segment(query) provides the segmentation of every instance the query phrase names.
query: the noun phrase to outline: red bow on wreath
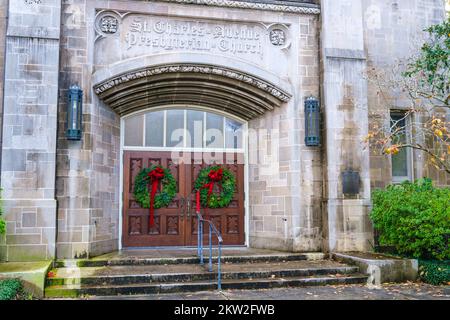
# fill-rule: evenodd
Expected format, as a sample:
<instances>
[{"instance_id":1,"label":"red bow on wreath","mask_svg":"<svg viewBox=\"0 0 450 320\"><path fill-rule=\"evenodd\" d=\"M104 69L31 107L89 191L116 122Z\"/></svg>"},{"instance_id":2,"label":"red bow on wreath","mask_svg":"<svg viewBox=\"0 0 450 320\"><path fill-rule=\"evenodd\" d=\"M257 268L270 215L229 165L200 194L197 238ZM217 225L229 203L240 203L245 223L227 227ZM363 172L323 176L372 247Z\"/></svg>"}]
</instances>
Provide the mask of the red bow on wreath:
<instances>
[{"instance_id":1,"label":"red bow on wreath","mask_svg":"<svg viewBox=\"0 0 450 320\"><path fill-rule=\"evenodd\" d=\"M148 173L148 176L150 180L152 185L151 184L150 205L150 227L154 227L154 200L158 186L160 179L161 181L164 177L164 171L162 168L158 167Z\"/></svg>"},{"instance_id":2,"label":"red bow on wreath","mask_svg":"<svg viewBox=\"0 0 450 320\"><path fill-rule=\"evenodd\" d=\"M210 181L207 183L203 185L202 189L208 189L207 200L207 204L208 202L211 194L212 194L214 186L216 182L221 182L223 178L223 170L224 169L220 168L216 170L210 170L208 177ZM200 190L197 190L196 212L200 212Z\"/></svg>"}]
</instances>

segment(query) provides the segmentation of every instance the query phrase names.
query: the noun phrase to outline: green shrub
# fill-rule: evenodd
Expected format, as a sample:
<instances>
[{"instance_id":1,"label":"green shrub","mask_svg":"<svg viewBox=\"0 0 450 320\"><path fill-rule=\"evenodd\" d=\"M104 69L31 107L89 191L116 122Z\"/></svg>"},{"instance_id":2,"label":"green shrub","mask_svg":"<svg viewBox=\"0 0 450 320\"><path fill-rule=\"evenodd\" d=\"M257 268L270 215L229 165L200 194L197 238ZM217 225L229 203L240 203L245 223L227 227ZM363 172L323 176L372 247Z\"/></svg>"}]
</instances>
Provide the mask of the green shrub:
<instances>
[{"instance_id":1,"label":"green shrub","mask_svg":"<svg viewBox=\"0 0 450 320\"><path fill-rule=\"evenodd\" d=\"M393 246L399 254L427 260L450 260L449 240L450 234L450 188L434 188L430 179L422 179L413 183L405 182L400 185L389 185L386 190L377 190L373 192L373 209L370 215L375 227L379 232L380 236L379 241L381 245Z\"/></svg>"},{"instance_id":2,"label":"green shrub","mask_svg":"<svg viewBox=\"0 0 450 320\"><path fill-rule=\"evenodd\" d=\"M0 280L0 300L12 300L16 298L17 296L21 294L22 290L22 284L20 280L16 279L7 279L5 280Z\"/></svg>"},{"instance_id":3,"label":"green shrub","mask_svg":"<svg viewBox=\"0 0 450 320\"><path fill-rule=\"evenodd\" d=\"M419 260L419 275L422 281L434 285L439 285L446 284L450 283L450 261L429 261Z\"/></svg>"}]
</instances>

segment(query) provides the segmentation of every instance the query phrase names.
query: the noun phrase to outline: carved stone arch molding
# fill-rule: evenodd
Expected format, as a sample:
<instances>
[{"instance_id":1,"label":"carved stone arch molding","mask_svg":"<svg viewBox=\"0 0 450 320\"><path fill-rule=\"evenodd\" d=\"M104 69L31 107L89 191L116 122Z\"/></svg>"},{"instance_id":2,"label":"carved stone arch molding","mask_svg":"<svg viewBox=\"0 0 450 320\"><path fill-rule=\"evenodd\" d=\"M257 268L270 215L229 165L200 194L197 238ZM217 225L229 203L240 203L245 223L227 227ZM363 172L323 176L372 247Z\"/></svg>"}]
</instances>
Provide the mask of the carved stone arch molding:
<instances>
[{"instance_id":1,"label":"carved stone arch molding","mask_svg":"<svg viewBox=\"0 0 450 320\"><path fill-rule=\"evenodd\" d=\"M143 109L172 104L188 104L207 107L233 114L243 119L249 120L257 117L289 101L291 96L285 82L276 76L253 65L240 61L231 61L227 59L233 67L218 64L222 58L218 57L197 57L184 62L176 62L168 55L156 57L145 57L122 62L94 74L94 91L100 98L121 116Z\"/></svg>"}]
</instances>

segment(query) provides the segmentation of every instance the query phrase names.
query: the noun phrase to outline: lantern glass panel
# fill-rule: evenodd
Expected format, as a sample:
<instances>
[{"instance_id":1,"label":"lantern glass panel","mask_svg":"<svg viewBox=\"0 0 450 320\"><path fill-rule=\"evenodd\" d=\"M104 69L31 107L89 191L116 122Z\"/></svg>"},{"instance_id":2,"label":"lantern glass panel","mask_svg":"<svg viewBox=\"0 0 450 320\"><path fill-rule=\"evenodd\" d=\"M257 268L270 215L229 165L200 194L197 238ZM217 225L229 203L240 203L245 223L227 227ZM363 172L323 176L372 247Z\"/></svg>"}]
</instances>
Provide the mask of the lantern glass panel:
<instances>
[{"instance_id":1,"label":"lantern glass panel","mask_svg":"<svg viewBox=\"0 0 450 320\"><path fill-rule=\"evenodd\" d=\"M82 92L79 93L77 104L78 104L77 109L77 121L78 121L77 125L77 129L80 130L82 129Z\"/></svg>"},{"instance_id":2,"label":"lantern glass panel","mask_svg":"<svg viewBox=\"0 0 450 320\"><path fill-rule=\"evenodd\" d=\"M305 102L305 134L306 132L305 142L307 146L320 146L320 112L319 103L317 99L310 97Z\"/></svg>"},{"instance_id":3,"label":"lantern glass panel","mask_svg":"<svg viewBox=\"0 0 450 320\"><path fill-rule=\"evenodd\" d=\"M83 91L77 86L75 85L70 87L68 94L67 113L67 127L66 136L68 140L81 140L82 118L82 105Z\"/></svg>"}]
</instances>

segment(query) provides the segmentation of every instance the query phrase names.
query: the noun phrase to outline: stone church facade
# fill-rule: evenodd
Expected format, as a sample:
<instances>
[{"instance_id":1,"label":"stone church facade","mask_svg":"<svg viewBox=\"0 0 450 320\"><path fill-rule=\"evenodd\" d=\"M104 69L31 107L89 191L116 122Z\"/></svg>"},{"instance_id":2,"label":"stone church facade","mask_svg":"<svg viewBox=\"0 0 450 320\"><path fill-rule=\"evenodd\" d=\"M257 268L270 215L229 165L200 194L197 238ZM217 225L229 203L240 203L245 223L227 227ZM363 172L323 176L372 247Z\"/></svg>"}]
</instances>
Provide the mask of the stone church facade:
<instances>
[{"instance_id":1,"label":"stone church facade","mask_svg":"<svg viewBox=\"0 0 450 320\"><path fill-rule=\"evenodd\" d=\"M365 150L361 142L368 133L371 117L388 112L377 98L376 91L364 76L367 68L384 68L411 54L411 43L426 26L440 22L446 16L443 0L324 0L320 1L232 0L163 0L157 1L85 0L0 0L1 186L7 233L0 241L0 260L19 261L91 257L131 247L193 246L194 216L185 208L194 206L191 191L198 170L207 164L206 158L223 159L231 153L231 163L225 162L238 176L238 191L230 209L209 213L217 218L217 227L230 239L228 244L295 252L368 251L373 247L373 230L369 218L371 189L385 186L393 181L391 159ZM147 228L149 210L141 210L131 198L133 179L137 170L155 163L169 167L179 183L179 193L164 221L161 213L155 230ZM81 140L67 139L68 90L75 84L83 90ZM309 96L320 102L320 146L307 146L305 103ZM443 173L426 167L420 154L412 153L408 178L429 176L441 185L450 185L450 178ZM186 143L184 132L176 145L171 142L176 128L189 131L194 118L201 122L201 145ZM353 195L344 194L342 176L345 171L357 172L359 186ZM208 127L220 133L208 137Z\"/></svg>"}]
</instances>

